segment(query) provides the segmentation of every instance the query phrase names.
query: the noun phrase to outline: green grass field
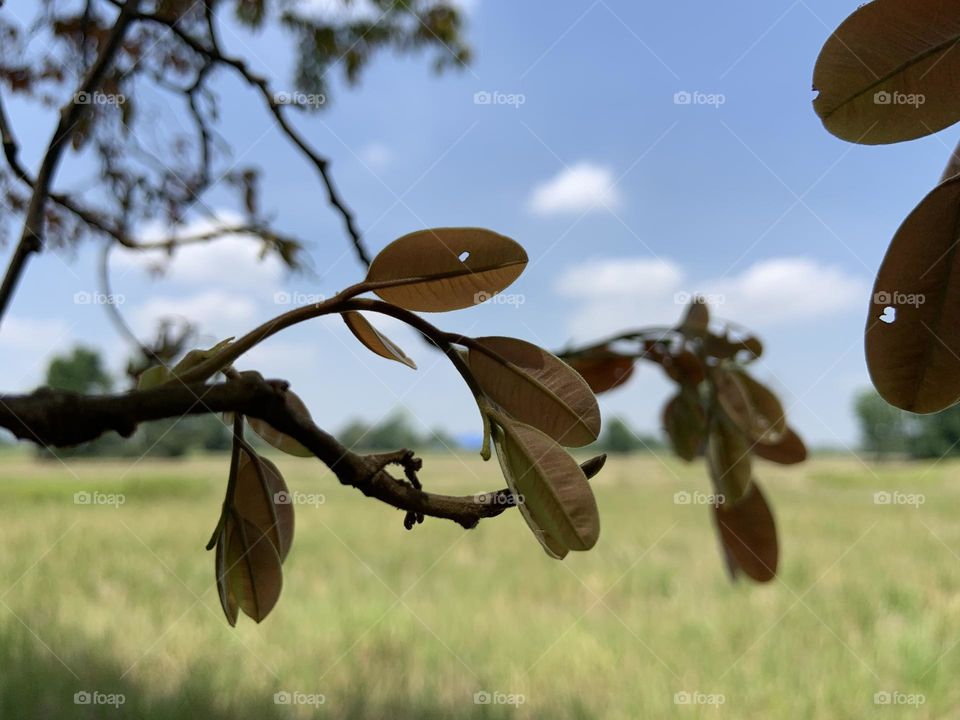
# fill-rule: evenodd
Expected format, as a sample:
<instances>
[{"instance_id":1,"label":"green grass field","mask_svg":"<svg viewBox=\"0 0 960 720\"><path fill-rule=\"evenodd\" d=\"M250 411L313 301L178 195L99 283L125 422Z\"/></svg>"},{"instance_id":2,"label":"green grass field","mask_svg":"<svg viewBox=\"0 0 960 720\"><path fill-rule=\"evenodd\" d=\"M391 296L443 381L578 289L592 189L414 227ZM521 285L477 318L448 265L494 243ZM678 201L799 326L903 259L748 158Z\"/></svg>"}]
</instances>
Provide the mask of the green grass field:
<instances>
[{"instance_id":1,"label":"green grass field","mask_svg":"<svg viewBox=\"0 0 960 720\"><path fill-rule=\"evenodd\" d=\"M866 466L855 459L819 459L793 470L764 464L756 470L777 513L782 543L781 577L769 586L726 581L706 507L675 504L676 491L708 491L704 468L650 456L613 460L595 483L604 528L597 548L559 563L546 558L516 512L483 523L473 532L433 519L407 533L399 513L340 485L314 461L278 458L292 491L325 495L325 503L298 508L295 544L286 564L283 597L261 626L245 618L232 630L221 614L214 585L212 555L202 549L218 517L227 460L43 463L8 454L0 460L0 717L7 718L489 718L933 718L958 717L960 707L960 485L955 464ZM465 456L427 457L423 480L433 491L466 493L502 487L496 464ZM874 504L878 489L924 494L923 506ZM74 704L75 692L123 694L123 706ZM77 491L123 494L120 506L74 504ZM275 693L297 693L294 704L275 704ZM474 703L477 692L499 693L491 704Z\"/></svg>"}]
</instances>

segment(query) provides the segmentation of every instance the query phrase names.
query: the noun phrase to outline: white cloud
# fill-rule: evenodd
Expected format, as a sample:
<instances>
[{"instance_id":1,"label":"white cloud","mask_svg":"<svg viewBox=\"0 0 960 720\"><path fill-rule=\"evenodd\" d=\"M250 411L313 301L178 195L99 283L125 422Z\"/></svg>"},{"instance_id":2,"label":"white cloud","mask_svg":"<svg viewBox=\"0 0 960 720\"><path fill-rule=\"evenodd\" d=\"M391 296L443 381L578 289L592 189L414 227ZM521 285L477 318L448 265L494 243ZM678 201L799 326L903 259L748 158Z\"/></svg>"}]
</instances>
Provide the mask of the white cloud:
<instances>
[{"instance_id":1,"label":"white cloud","mask_svg":"<svg viewBox=\"0 0 960 720\"><path fill-rule=\"evenodd\" d=\"M707 296L713 305L714 314L749 327L768 327L815 320L843 312L862 309L870 290L865 279L854 276L841 269L810 258L798 257L773 258L756 262L739 275L711 278L698 282L691 281L677 264L669 260L637 257L590 260L569 268L557 281L556 292L581 302L571 316L570 331L578 340L587 340L604 334L639 326L675 323L681 316L683 299L695 293Z\"/></svg>"},{"instance_id":2,"label":"white cloud","mask_svg":"<svg viewBox=\"0 0 960 720\"><path fill-rule=\"evenodd\" d=\"M374 142L367 145L360 150L358 154L362 162L371 170L375 172L381 172L391 165L394 158L394 154L392 150L384 144L378 142Z\"/></svg>"},{"instance_id":3,"label":"white cloud","mask_svg":"<svg viewBox=\"0 0 960 720\"><path fill-rule=\"evenodd\" d=\"M112 254L114 284L119 285L125 277L141 273L145 274L157 266L166 268L163 276L165 281L197 286L241 288L264 295L272 295L284 274L284 265L274 254L260 260L262 241L250 235L232 235L179 248L172 259L168 259L166 250L134 251L121 250ZM178 229L179 236L188 236L242 223L242 218L232 213L218 213L216 220L200 219ZM146 242L170 237L170 231L157 223L142 229L141 236Z\"/></svg>"},{"instance_id":4,"label":"white cloud","mask_svg":"<svg viewBox=\"0 0 960 720\"><path fill-rule=\"evenodd\" d=\"M610 168L583 161L565 169L551 179L536 186L531 194L528 205L532 212L542 215L552 215L570 213L581 213L605 207L614 209L622 205L622 198L614 185L614 175Z\"/></svg>"},{"instance_id":5,"label":"white cloud","mask_svg":"<svg viewBox=\"0 0 960 720\"><path fill-rule=\"evenodd\" d=\"M211 336L219 340L234 335L245 333L254 327L258 316L258 304L247 295L218 289L205 291L184 297L154 297L131 312L132 324L139 334L146 337L154 332L160 319L167 317L182 317L194 323L201 334Z\"/></svg>"}]
</instances>

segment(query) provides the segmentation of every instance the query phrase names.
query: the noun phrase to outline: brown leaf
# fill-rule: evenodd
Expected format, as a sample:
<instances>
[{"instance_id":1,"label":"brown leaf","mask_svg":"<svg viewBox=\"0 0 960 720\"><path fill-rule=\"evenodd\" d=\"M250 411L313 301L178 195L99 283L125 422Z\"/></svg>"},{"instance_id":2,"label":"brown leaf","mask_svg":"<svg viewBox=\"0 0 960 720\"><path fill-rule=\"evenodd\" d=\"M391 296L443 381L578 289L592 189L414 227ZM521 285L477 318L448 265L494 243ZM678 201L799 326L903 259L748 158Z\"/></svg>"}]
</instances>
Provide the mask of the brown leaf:
<instances>
[{"instance_id":1,"label":"brown leaf","mask_svg":"<svg viewBox=\"0 0 960 720\"><path fill-rule=\"evenodd\" d=\"M592 458L579 465L588 479L595 477L603 468L607 459L607 455L605 453Z\"/></svg>"},{"instance_id":2,"label":"brown leaf","mask_svg":"<svg viewBox=\"0 0 960 720\"><path fill-rule=\"evenodd\" d=\"M813 105L828 131L845 140L865 144L883 144L919 138L943 129L960 120L960 104L956 101L960 86L960 57L955 50L960 37L960 14L954 6L941 0L875 0L862 6L846 19L829 38L820 53L814 71L813 88L820 91Z\"/></svg>"},{"instance_id":3,"label":"brown leaf","mask_svg":"<svg viewBox=\"0 0 960 720\"><path fill-rule=\"evenodd\" d=\"M482 303L512 284L522 272L528 260L526 251L514 240L485 229L473 228L438 228L411 233L395 240L376 256L370 266L366 280L371 283L389 283L387 287L379 287L373 291L384 300L409 310L433 312L456 310Z\"/></svg>"},{"instance_id":4,"label":"brown leaf","mask_svg":"<svg viewBox=\"0 0 960 720\"><path fill-rule=\"evenodd\" d=\"M719 494L723 495L725 504L732 504L738 502L749 488L751 481L751 467L750 444L745 434L729 419L720 412L712 419L708 433L706 458L708 469L714 485Z\"/></svg>"},{"instance_id":5,"label":"brown leaf","mask_svg":"<svg viewBox=\"0 0 960 720\"><path fill-rule=\"evenodd\" d=\"M468 355L469 366L484 393L516 419L539 429L564 446L575 447L586 445L596 440L600 432L601 420L599 408L595 397L584 379L566 363L540 347L518 339L505 337L478 337L475 342L493 353L501 359L496 359L475 348L470 348Z\"/></svg>"},{"instance_id":6,"label":"brown leaf","mask_svg":"<svg viewBox=\"0 0 960 720\"><path fill-rule=\"evenodd\" d=\"M671 379L680 384L697 385L705 379L706 375L703 365L694 353L688 350L684 349L675 355L666 355L660 364Z\"/></svg>"},{"instance_id":7,"label":"brown leaf","mask_svg":"<svg viewBox=\"0 0 960 720\"><path fill-rule=\"evenodd\" d=\"M282 573L280 560L275 548L266 535L250 522L242 519L236 521L232 516L227 518L218 543L216 565L217 583L222 605L230 625L236 624L236 607L259 623L268 615L278 600L282 586Z\"/></svg>"},{"instance_id":8,"label":"brown leaf","mask_svg":"<svg viewBox=\"0 0 960 720\"><path fill-rule=\"evenodd\" d=\"M807 455L807 450L802 440L796 432L788 427L785 432L777 442L772 444L756 443L752 448L753 454L766 460L780 464L789 465L805 462Z\"/></svg>"},{"instance_id":9,"label":"brown leaf","mask_svg":"<svg viewBox=\"0 0 960 720\"><path fill-rule=\"evenodd\" d=\"M690 337L702 337L707 333L710 317L709 310L707 305L705 299L699 296L695 296L690 303L680 326L680 330Z\"/></svg>"},{"instance_id":10,"label":"brown leaf","mask_svg":"<svg viewBox=\"0 0 960 720\"><path fill-rule=\"evenodd\" d=\"M313 453L293 438L277 430L265 421L257 418L248 417L247 420L250 427L255 433L272 446L288 454L299 457L313 457ZM311 417L309 411L301 399L289 389L286 393L286 404L296 413L307 419Z\"/></svg>"},{"instance_id":11,"label":"brown leaf","mask_svg":"<svg viewBox=\"0 0 960 720\"><path fill-rule=\"evenodd\" d=\"M693 461L700 453L706 432L706 416L696 392L691 388L685 388L665 403L662 415L663 427L677 456L688 462Z\"/></svg>"},{"instance_id":12,"label":"brown leaf","mask_svg":"<svg viewBox=\"0 0 960 720\"><path fill-rule=\"evenodd\" d=\"M564 557L566 550L583 551L593 548L599 536L600 524L598 510L590 485L583 471L573 458L559 445L539 430L501 415L493 416L493 438L501 468L511 491L522 500L520 507L524 518L550 557Z\"/></svg>"},{"instance_id":13,"label":"brown leaf","mask_svg":"<svg viewBox=\"0 0 960 720\"><path fill-rule=\"evenodd\" d=\"M926 197L902 224L892 241L876 278L866 329L866 358L871 377L880 395L894 406L917 413L937 412L955 404L960 396L960 258L957 241L960 224L960 176L941 184Z\"/></svg>"},{"instance_id":14,"label":"brown leaf","mask_svg":"<svg viewBox=\"0 0 960 720\"><path fill-rule=\"evenodd\" d=\"M357 339L370 350L381 357L397 361L415 370L417 365L395 344L387 337L379 332L361 313L353 311L341 313L341 316L348 327Z\"/></svg>"},{"instance_id":15,"label":"brown leaf","mask_svg":"<svg viewBox=\"0 0 960 720\"><path fill-rule=\"evenodd\" d=\"M777 442L787 430L784 410L780 401L770 389L739 368L716 368L713 375L716 385L718 399L722 408L735 424L745 433L751 441L773 443Z\"/></svg>"},{"instance_id":16,"label":"brown leaf","mask_svg":"<svg viewBox=\"0 0 960 720\"><path fill-rule=\"evenodd\" d=\"M721 504L714 507L714 517L723 547L743 572L757 582L768 582L774 578L777 570L779 549L775 522L768 504L756 483L751 483L748 492L735 504Z\"/></svg>"},{"instance_id":17,"label":"brown leaf","mask_svg":"<svg viewBox=\"0 0 960 720\"><path fill-rule=\"evenodd\" d=\"M572 358L567 361L584 379L595 394L606 392L621 386L627 382L632 375L635 363L632 357L611 354L606 356Z\"/></svg>"},{"instance_id":18,"label":"brown leaf","mask_svg":"<svg viewBox=\"0 0 960 720\"><path fill-rule=\"evenodd\" d=\"M294 532L294 510L286 483L276 466L269 460L263 457L251 458L244 450L240 456L234 499L237 512L246 520L253 524L270 539L276 549L282 564L291 548Z\"/></svg>"}]
</instances>

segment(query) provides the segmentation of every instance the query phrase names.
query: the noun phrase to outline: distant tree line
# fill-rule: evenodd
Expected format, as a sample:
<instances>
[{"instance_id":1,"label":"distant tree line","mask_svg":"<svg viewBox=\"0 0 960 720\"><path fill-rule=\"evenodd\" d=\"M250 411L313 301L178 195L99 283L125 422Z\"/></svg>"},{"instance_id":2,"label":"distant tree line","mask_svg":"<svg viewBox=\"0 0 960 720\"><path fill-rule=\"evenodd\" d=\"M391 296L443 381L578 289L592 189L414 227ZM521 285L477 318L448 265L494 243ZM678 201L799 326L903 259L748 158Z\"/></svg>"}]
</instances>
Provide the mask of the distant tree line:
<instances>
[{"instance_id":1,"label":"distant tree line","mask_svg":"<svg viewBox=\"0 0 960 720\"><path fill-rule=\"evenodd\" d=\"M872 388L858 393L854 405L860 428L862 449L880 459L895 456L923 459L960 455L960 406L955 406L941 412L927 415L918 415L903 411L887 403Z\"/></svg>"}]
</instances>

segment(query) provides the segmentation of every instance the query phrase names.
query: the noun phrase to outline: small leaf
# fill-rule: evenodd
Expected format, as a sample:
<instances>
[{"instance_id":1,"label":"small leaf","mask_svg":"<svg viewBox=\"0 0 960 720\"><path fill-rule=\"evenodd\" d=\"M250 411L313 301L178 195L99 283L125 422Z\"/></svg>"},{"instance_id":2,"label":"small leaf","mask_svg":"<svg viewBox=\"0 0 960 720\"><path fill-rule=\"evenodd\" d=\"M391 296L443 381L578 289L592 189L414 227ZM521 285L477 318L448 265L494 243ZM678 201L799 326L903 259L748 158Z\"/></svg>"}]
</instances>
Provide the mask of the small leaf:
<instances>
[{"instance_id":1,"label":"small leaf","mask_svg":"<svg viewBox=\"0 0 960 720\"><path fill-rule=\"evenodd\" d=\"M272 446L288 454L299 457L313 457L313 453L298 441L274 428L267 422L258 418L248 417L247 422L251 429L266 442ZM307 419L311 417L309 411L301 399L289 389L286 393L286 401L289 408L295 413Z\"/></svg>"},{"instance_id":2,"label":"small leaf","mask_svg":"<svg viewBox=\"0 0 960 720\"><path fill-rule=\"evenodd\" d=\"M392 242L374 258L367 275L367 282L388 284L373 290L380 298L403 308L415 311L439 312L466 308L483 302L512 284L522 272L528 261L527 253L514 240L485 229L471 228L439 228L411 233Z\"/></svg>"},{"instance_id":3,"label":"small leaf","mask_svg":"<svg viewBox=\"0 0 960 720\"><path fill-rule=\"evenodd\" d=\"M942 410L956 403L960 396L960 257L957 240L960 223L960 176L938 186L924 199L902 224L892 241L877 275L866 327L866 353L868 369L875 387L885 400L896 407L916 413L930 413Z\"/></svg>"},{"instance_id":4,"label":"small leaf","mask_svg":"<svg viewBox=\"0 0 960 720\"><path fill-rule=\"evenodd\" d=\"M161 385L172 379L173 375L167 367L161 365L157 365L149 368L142 372L138 380L138 390L147 390Z\"/></svg>"},{"instance_id":5,"label":"small leaf","mask_svg":"<svg viewBox=\"0 0 960 720\"><path fill-rule=\"evenodd\" d=\"M359 312L349 311L340 314L348 327L357 339L370 350L381 357L397 361L415 370L417 365L396 345L388 338L382 334Z\"/></svg>"},{"instance_id":6,"label":"small leaf","mask_svg":"<svg viewBox=\"0 0 960 720\"><path fill-rule=\"evenodd\" d=\"M230 344L235 339L231 337L208 349L195 349L190 351L175 365L171 368L160 365L150 367L142 373L138 381L138 389L145 390L165 384L182 375L212 357L218 352Z\"/></svg>"},{"instance_id":7,"label":"small leaf","mask_svg":"<svg viewBox=\"0 0 960 720\"><path fill-rule=\"evenodd\" d=\"M284 561L291 547L294 533L294 510L286 483L278 469L270 460L261 457L251 458L245 451L240 454L234 499L236 509L240 516L253 524L270 539L276 549L281 562Z\"/></svg>"},{"instance_id":8,"label":"small leaf","mask_svg":"<svg viewBox=\"0 0 960 720\"><path fill-rule=\"evenodd\" d=\"M230 625L235 627L238 616L239 606L235 598L229 589L227 578L227 567L226 558L228 542L228 530L232 528L232 521L228 519L224 523L219 532L216 543L215 554L215 571L216 583L221 606Z\"/></svg>"},{"instance_id":9,"label":"small leaf","mask_svg":"<svg viewBox=\"0 0 960 720\"><path fill-rule=\"evenodd\" d=\"M805 461L807 456L807 450L802 440L797 433L788 427L778 441L772 444L767 444L759 442L752 447L753 454L766 460L785 465L799 464Z\"/></svg>"},{"instance_id":10,"label":"small leaf","mask_svg":"<svg viewBox=\"0 0 960 720\"><path fill-rule=\"evenodd\" d=\"M723 548L734 559L741 570L755 581L766 582L774 578L777 570L779 549L775 522L770 508L756 483L751 483L749 490L738 503L717 505L714 509L714 516Z\"/></svg>"},{"instance_id":11,"label":"small leaf","mask_svg":"<svg viewBox=\"0 0 960 720\"><path fill-rule=\"evenodd\" d=\"M686 386L665 404L662 415L663 426L673 449L677 456L688 462L693 461L700 453L706 433L706 416L695 390Z\"/></svg>"},{"instance_id":12,"label":"small leaf","mask_svg":"<svg viewBox=\"0 0 960 720\"><path fill-rule=\"evenodd\" d=\"M587 551L596 544L600 530L598 509L590 485L583 471L573 458L559 445L546 435L535 428L498 414L494 416L493 439L504 476L511 491L522 498L522 514L536 537L551 557L564 556L566 550Z\"/></svg>"},{"instance_id":13,"label":"small leaf","mask_svg":"<svg viewBox=\"0 0 960 720\"><path fill-rule=\"evenodd\" d=\"M703 337L707 332L710 319L709 309L704 298L696 295L691 301L688 307L685 315L680 325L680 330L689 337Z\"/></svg>"},{"instance_id":14,"label":"small leaf","mask_svg":"<svg viewBox=\"0 0 960 720\"><path fill-rule=\"evenodd\" d=\"M225 550L217 549L217 583L227 619L234 625L236 619L235 606L259 623L268 615L278 600L282 586L282 574L280 560L275 548L266 535L250 522L242 519L237 521L232 517L227 517L220 539Z\"/></svg>"},{"instance_id":15,"label":"small leaf","mask_svg":"<svg viewBox=\"0 0 960 720\"><path fill-rule=\"evenodd\" d=\"M706 373L702 363L695 354L685 349L674 355L666 355L661 361L661 365L670 378L680 384L696 386L705 379Z\"/></svg>"},{"instance_id":16,"label":"small leaf","mask_svg":"<svg viewBox=\"0 0 960 720\"><path fill-rule=\"evenodd\" d=\"M601 471L605 464L608 456L605 453L592 458L579 465L587 478L590 479L596 476Z\"/></svg>"},{"instance_id":17,"label":"small leaf","mask_svg":"<svg viewBox=\"0 0 960 720\"><path fill-rule=\"evenodd\" d=\"M742 431L746 433L749 439L757 442L776 443L787 429L784 410L780 401L771 390L739 368L717 368L714 372L718 400L726 413Z\"/></svg>"},{"instance_id":18,"label":"small leaf","mask_svg":"<svg viewBox=\"0 0 960 720\"><path fill-rule=\"evenodd\" d=\"M589 444L597 439L601 424L600 410L595 397L584 379L568 365L542 348L521 340L505 337L476 338L475 342L498 356L503 362L475 348L469 349L468 362L471 370L484 393L517 420L536 427L564 446L577 447Z\"/></svg>"},{"instance_id":19,"label":"small leaf","mask_svg":"<svg viewBox=\"0 0 960 720\"><path fill-rule=\"evenodd\" d=\"M745 434L728 418L722 413L717 413L711 421L707 441L707 463L711 478L718 493L723 495L725 504L729 505L737 503L745 494L751 483L751 466L750 445Z\"/></svg>"},{"instance_id":20,"label":"small leaf","mask_svg":"<svg viewBox=\"0 0 960 720\"><path fill-rule=\"evenodd\" d=\"M621 386L629 380L633 373L635 363L633 358L615 354L587 357L571 358L566 360L584 379L592 391L597 394L609 391Z\"/></svg>"},{"instance_id":21,"label":"small leaf","mask_svg":"<svg viewBox=\"0 0 960 720\"><path fill-rule=\"evenodd\" d=\"M845 140L865 144L883 144L919 138L941 130L960 120L960 56L956 51L960 36L960 15L952 4L937 0L875 0L862 6L846 19L827 40L816 62L813 81L814 89L820 91L814 102L814 108L829 132Z\"/></svg>"}]
</instances>

